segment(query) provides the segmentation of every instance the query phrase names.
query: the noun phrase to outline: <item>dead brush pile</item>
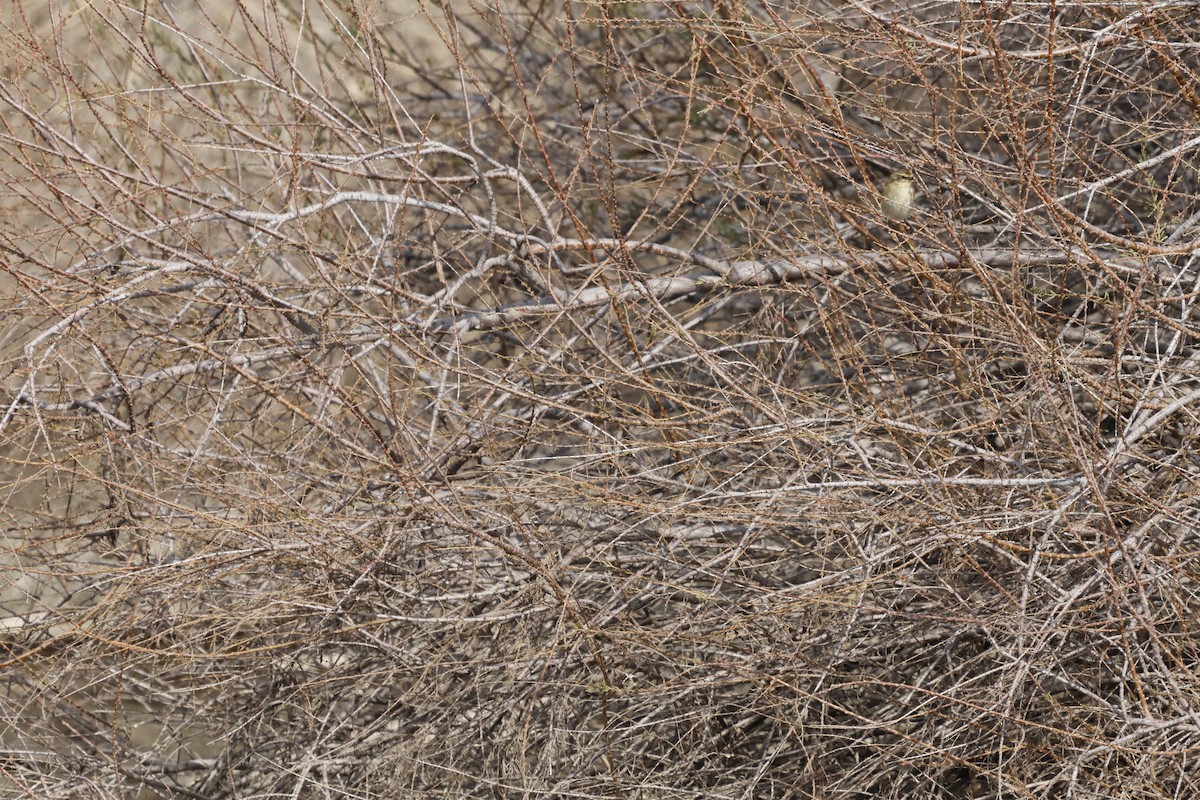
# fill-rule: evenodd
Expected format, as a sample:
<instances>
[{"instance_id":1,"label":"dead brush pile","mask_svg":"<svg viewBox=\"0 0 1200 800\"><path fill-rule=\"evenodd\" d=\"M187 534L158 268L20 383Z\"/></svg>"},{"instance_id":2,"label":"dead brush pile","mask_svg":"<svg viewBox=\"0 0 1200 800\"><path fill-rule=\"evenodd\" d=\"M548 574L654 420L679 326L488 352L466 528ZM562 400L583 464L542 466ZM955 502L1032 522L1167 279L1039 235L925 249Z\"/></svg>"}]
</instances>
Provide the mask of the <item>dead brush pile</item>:
<instances>
[{"instance_id":1,"label":"dead brush pile","mask_svg":"<svg viewBox=\"0 0 1200 800\"><path fill-rule=\"evenodd\" d=\"M968 3L588 3L398 8L399 3L97 3L15 4L0 30L9 64L0 92L2 377L0 440L4 569L0 638L3 794L22 797L1137 798L1191 798L1200 790L1200 685L1197 647L1200 226L1200 26L1194 2L1027 7ZM884 203L885 184L911 175L912 201Z\"/></svg>"}]
</instances>

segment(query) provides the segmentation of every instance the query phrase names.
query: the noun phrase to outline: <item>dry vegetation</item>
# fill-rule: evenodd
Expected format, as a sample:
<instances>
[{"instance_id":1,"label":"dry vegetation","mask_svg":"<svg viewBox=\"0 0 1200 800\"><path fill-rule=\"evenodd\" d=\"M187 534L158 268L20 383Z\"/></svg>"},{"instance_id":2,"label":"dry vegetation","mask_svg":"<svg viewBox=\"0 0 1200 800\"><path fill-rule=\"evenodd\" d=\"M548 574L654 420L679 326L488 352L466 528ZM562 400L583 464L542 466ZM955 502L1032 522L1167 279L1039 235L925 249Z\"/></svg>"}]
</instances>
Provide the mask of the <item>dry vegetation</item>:
<instances>
[{"instance_id":1,"label":"dry vegetation","mask_svg":"<svg viewBox=\"0 0 1200 800\"><path fill-rule=\"evenodd\" d=\"M1 515L5 576L0 614L0 792L9 797L372 798L1192 798L1200 788L1199 439L1200 19L1195 2L1030 5L945 2L502 3L504 10L354 1L23 2L6 10L0 105ZM907 223L881 217L879 186L901 168L916 176L920 207Z\"/></svg>"}]
</instances>

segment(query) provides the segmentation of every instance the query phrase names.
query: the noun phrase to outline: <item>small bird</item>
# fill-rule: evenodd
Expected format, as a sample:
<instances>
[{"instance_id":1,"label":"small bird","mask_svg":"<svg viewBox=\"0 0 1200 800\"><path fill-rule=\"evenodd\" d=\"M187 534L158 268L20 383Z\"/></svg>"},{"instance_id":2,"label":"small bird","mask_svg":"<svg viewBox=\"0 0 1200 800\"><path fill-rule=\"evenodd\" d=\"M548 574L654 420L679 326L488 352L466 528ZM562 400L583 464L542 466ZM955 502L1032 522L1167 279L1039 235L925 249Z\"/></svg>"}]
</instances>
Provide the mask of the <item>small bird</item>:
<instances>
[{"instance_id":1,"label":"small bird","mask_svg":"<svg viewBox=\"0 0 1200 800\"><path fill-rule=\"evenodd\" d=\"M902 170L892 174L884 184L881 208L884 215L894 221L901 222L910 218L914 209L915 201L915 189L911 174Z\"/></svg>"}]
</instances>

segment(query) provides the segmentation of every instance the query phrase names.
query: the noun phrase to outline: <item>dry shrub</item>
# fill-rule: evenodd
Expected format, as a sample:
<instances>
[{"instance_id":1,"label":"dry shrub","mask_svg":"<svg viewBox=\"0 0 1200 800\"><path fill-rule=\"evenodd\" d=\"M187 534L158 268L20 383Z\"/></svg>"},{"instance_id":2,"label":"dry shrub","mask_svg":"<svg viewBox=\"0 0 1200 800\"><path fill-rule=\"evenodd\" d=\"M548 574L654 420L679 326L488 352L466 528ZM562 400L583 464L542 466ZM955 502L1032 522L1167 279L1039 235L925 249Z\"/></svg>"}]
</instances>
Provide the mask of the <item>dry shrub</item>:
<instances>
[{"instance_id":1,"label":"dry shrub","mask_svg":"<svg viewBox=\"0 0 1200 800\"><path fill-rule=\"evenodd\" d=\"M5 395L0 413L5 567L2 692L5 792L28 797L1187 798L1197 791L1197 328L1197 20L1194 3L1009 5L858 0L779 6L744 3L420 5L360 3L96 3L13 4L2 31L9 69L0 87ZM914 175L919 207L906 222L880 215L880 186L900 169Z\"/></svg>"}]
</instances>

